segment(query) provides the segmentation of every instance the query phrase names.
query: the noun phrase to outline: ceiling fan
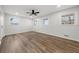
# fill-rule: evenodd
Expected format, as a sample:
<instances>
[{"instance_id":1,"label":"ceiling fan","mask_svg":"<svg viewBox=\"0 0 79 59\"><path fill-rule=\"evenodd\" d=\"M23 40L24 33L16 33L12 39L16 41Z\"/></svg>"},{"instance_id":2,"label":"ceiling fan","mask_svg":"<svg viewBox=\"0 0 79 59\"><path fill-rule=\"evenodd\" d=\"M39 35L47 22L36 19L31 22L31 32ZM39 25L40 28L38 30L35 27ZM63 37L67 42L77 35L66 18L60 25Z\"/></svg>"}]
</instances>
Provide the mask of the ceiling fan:
<instances>
[{"instance_id":1,"label":"ceiling fan","mask_svg":"<svg viewBox=\"0 0 79 59\"><path fill-rule=\"evenodd\" d=\"M29 11L31 12L25 12L30 15L33 15L37 16L37 14L41 13L39 11L37 12L34 10Z\"/></svg>"}]
</instances>

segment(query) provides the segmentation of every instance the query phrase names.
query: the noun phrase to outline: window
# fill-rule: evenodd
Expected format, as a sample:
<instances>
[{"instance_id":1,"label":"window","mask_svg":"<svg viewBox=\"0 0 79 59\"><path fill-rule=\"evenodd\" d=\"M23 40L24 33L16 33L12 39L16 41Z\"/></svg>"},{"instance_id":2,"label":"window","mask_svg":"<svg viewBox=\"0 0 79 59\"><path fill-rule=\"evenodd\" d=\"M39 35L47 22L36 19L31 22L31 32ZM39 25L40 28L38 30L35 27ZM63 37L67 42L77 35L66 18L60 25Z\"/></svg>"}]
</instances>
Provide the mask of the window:
<instances>
[{"instance_id":1,"label":"window","mask_svg":"<svg viewBox=\"0 0 79 59\"><path fill-rule=\"evenodd\" d=\"M61 23L64 24L74 24L75 20L74 16L76 15L72 14L67 14L69 15L64 15L63 14Z\"/></svg>"},{"instance_id":2,"label":"window","mask_svg":"<svg viewBox=\"0 0 79 59\"><path fill-rule=\"evenodd\" d=\"M14 25L18 25L19 21L17 17L11 17L10 20L11 24Z\"/></svg>"},{"instance_id":3,"label":"window","mask_svg":"<svg viewBox=\"0 0 79 59\"><path fill-rule=\"evenodd\" d=\"M46 19L43 19L43 23L44 25L48 25L48 18L44 18Z\"/></svg>"},{"instance_id":4,"label":"window","mask_svg":"<svg viewBox=\"0 0 79 59\"><path fill-rule=\"evenodd\" d=\"M37 23L37 20L34 20L34 25L38 24Z\"/></svg>"}]
</instances>

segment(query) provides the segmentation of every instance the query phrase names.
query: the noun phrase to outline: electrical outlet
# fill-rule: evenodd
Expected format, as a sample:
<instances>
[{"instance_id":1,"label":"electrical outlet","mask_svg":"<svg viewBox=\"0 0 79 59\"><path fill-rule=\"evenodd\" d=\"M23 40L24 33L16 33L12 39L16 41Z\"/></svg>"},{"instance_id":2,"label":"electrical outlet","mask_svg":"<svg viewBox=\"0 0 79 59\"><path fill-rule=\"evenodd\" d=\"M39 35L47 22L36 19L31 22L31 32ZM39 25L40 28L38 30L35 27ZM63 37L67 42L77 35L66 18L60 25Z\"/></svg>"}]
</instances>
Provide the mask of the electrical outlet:
<instances>
[{"instance_id":1,"label":"electrical outlet","mask_svg":"<svg viewBox=\"0 0 79 59\"><path fill-rule=\"evenodd\" d=\"M64 35L65 37L69 37L69 35Z\"/></svg>"}]
</instances>

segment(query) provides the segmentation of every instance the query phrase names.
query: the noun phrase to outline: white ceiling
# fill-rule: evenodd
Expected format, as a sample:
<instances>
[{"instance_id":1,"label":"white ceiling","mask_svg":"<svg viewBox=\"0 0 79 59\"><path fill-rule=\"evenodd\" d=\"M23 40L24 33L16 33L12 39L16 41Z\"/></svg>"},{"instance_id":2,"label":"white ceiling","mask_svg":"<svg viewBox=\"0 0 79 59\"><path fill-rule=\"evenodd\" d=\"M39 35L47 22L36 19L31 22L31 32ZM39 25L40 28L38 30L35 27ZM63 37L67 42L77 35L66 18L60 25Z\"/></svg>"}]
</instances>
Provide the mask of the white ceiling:
<instances>
[{"instance_id":1,"label":"white ceiling","mask_svg":"<svg viewBox=\"0 0 79 59\"><path fill-rule=\"evenodd\" d=\"M16 12L18 16L22 16L29 17L29 15L25 13L28 11L30 10L28 9L38 9L40 13L39 13L37 17L39 17L47 15L51 13L56 12L60 10L69 8L74 7L76 6L72 5L61 5L61 7L57 7L57 5L4 5L3 8L6 13L16 15Z\"/></svg>"}]
</instances>

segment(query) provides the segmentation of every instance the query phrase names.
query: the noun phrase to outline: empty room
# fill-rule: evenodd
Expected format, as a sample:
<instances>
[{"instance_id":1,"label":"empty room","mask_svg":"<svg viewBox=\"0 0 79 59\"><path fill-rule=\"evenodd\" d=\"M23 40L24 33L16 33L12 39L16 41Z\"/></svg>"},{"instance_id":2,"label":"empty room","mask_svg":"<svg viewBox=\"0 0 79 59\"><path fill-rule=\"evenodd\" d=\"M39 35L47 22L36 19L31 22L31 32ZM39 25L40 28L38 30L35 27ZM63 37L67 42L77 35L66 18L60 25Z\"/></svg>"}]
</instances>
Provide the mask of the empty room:
<instances>
[{"instance_id":1,"label":"empty room","mask_svg":"<svg viewBox=\"0 0 79 59\"><path fill-rule=\"evenodd\" d=\"M79 33L79 6L77 5L0 5L0 53L79 53L79 35L78 37Z\"/></svg>"}]
</instances>

